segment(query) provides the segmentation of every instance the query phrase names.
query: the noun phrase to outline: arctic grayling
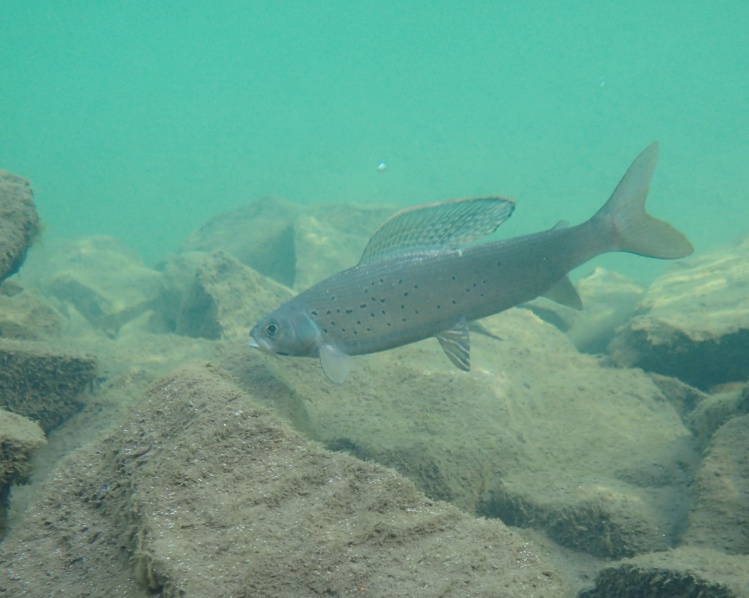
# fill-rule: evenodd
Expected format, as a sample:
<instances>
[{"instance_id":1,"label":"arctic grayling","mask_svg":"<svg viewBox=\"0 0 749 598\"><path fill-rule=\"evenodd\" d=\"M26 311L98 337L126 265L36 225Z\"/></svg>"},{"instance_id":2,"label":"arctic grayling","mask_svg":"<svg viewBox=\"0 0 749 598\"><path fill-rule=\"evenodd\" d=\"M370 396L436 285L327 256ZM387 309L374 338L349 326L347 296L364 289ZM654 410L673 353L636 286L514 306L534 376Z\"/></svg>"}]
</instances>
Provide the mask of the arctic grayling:
<instances>
[{"instance_id":1,"label":"arctic grayling","mask_svg":"<svg viewBox=\"0 0 749 598\"><path fill-rule=\"evenodd\" d=\"M372 237L358 265L338 273L304 291L261 320L252 328L250 346L279 355L319 357L325 374L333 382L342 383L350 371L350 356L377 352L436 336L449 359L459 368L470 371L470 342L467 324L543 295L578 310L582 304L566 273L603 252L624 251L655 258L672 259L689 255L694 250L686 237L669 224L647 215L644 208L650 180L657 162L657 143L653 143L636 158L605 205L590 220L571 228L561 223L553 229L507 240L474 245L468 243L492 232L513 213L514 201L499 197L454 200L405 209L386 221Z\"/></svg>"}]
</instances>

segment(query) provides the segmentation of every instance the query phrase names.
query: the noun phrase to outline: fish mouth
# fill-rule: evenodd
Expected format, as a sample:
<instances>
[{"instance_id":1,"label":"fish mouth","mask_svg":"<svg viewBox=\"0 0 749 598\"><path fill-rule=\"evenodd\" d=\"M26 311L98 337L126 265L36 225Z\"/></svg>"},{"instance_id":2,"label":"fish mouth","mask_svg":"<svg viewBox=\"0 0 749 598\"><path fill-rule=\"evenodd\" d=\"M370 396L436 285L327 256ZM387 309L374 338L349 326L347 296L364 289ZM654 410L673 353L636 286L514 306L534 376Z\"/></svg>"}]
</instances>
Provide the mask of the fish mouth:
<instances>
[{"instance_id":1,"label":"fish mouth","mask_svg":"<svg viewBox=\"0 0 749 598\"><path fill-rule=\"evenodd\" d=\"M263 341L258 341L254 338L251 338L247 343L251 348L259 350L268 353L275 354L283 356L289 356L290 354L286 352L274 351L270 348L269 344Z\"/></svg>"}]
</instances>

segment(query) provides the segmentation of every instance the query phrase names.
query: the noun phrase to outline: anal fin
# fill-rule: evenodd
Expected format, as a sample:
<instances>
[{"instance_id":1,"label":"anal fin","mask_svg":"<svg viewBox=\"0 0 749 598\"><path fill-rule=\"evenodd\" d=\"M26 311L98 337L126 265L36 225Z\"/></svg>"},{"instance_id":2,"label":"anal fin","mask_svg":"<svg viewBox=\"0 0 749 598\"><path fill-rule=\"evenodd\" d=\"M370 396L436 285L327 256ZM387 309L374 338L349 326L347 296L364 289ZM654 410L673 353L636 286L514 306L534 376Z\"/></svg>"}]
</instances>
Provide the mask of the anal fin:
<instances>
[{"instance_id":1,"label":"anal fin","mask_svg":"<svg viewBox=\"0 0 749 598\"><path fill-rule=\"evenodd\" d=\"M565 275L546 292L541 296L576 310L581 310L583 306L581 299L575 288L567 275Z\"/></svg>"},{"instance_id":2,"label":"anal fin","mask_svg":"<svg viewBox=\"0 0 749 598\"><path fill-rule=\"evenodd\" d=\"M452 363L460 369L466 371L470 371L470 337L467 322L462 320L452 328L441 333L436 337L445 353Z\"/></svg>"}]
</instances>

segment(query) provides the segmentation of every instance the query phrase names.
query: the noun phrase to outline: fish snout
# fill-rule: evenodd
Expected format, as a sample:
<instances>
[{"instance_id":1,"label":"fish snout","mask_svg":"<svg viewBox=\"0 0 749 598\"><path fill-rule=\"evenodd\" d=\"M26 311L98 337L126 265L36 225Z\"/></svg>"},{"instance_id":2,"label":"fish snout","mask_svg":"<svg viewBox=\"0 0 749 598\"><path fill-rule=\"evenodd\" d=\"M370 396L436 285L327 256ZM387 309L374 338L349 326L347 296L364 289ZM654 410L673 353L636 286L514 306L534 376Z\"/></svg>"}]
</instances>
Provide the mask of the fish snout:
<instances>
[{"instance_id":1,"label":"fish snout","mask_svg":"<svg viewBox=\"0 0 749 598\"><path fill-rule=\"evenodd\" d=\"M265 352L271 352L267 342L262 339L258 341L258 340L252 336L248 342L248 345L253 348Z\"/></svg>"}]
</instances>

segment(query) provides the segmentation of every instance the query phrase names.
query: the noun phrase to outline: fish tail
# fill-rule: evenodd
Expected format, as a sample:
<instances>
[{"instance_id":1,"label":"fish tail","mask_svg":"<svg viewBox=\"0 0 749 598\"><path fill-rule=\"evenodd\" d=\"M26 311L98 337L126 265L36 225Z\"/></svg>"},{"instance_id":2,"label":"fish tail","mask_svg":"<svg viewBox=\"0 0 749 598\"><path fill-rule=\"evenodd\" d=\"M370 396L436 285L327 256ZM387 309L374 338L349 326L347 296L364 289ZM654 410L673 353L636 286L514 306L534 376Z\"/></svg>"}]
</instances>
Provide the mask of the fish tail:
<instances>
[{"instance_id":1,"label":"fish tail","mask_svg":"<svg viewBox=\"0 0 749 598\"><path fill-rule=\"evenodd\" d=\"M654 258L671 259L685 257L693 252L693 247L686 237L669 223L652 217L645 212L645 205L650 181L657 161L658 143L653 141L634 161L607 202L591 220L603 223L613 230L614 244L611 251L623 251Z\"/></svg>"}]
</instances>

